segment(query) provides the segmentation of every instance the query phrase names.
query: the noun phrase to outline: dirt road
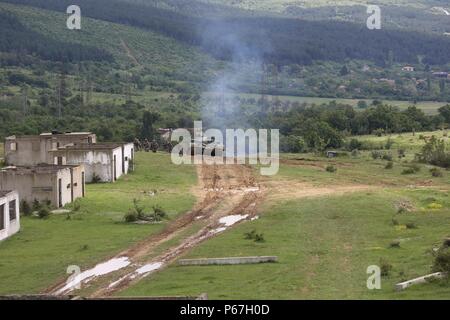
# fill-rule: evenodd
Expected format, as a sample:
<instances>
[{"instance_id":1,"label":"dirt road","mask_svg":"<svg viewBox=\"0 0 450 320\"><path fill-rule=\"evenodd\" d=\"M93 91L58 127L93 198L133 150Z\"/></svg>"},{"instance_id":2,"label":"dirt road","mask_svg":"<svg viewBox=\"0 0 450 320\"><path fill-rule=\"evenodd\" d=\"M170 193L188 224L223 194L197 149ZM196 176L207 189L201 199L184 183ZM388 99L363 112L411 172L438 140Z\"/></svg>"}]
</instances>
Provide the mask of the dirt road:
<instances>
[{"instance_id":1,"label":"dirt road","mask_svg":"<svg viewBox=\"0 0 450 320\"><path fill-rule=\"evenodd\" d=\"M182 215L170 223L161 233L153 235L91 269L84 271L77 277L62 281L49 289L45 292L57 295L76 294L77 289L87 290L91 297L109 296L137 282L143 278L166 267L177 260L181 255L202 242L245 220L251 220L257 213L258 205L263 197L264 193L250 167L242 165L199 165L197 169L200 184L193 190L199 200L191 212ZM201 227L193 228L194 224Z\"/></svg>"}]
</instances>

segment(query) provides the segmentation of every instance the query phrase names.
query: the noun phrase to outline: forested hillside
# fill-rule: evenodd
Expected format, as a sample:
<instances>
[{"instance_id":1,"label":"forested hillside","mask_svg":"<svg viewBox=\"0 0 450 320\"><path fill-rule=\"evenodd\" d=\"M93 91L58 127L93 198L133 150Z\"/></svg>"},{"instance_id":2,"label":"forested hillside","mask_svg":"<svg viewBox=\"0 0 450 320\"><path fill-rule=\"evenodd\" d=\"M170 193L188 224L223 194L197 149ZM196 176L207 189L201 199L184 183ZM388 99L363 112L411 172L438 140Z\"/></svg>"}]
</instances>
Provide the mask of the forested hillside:
<instances>
[{"instance_id":1,"label":"forested hillside","mask_svg":"<svg viewBox=\"0 0 450 320\"><path fill-rule=\"evenodd\" d=\"M371 31L366 28L365 24L356 24L332 21L323 22L271 17L246 17L215 19L202 18L185 15L169 10L113 0L99 0L95 1L83 0L74 1L64 0L3 0L4 2L19 3L62 12L71 4L80 4L85 15L93 18L141 27L165 34L183 42L200 46L207 52L220 59L230 60L236 56L236 50L247 53L251 56L260 55L264 61L280 65L289 63L310 64L315 60L343 61L347 59L366 59L382 65L388 58L388 52L392 50L398 62L413 63L418 62L418 56L422 56L422 61L431 64L443 64L449 62L450 38L422 35L415 32L384 30Z\"/></svg>"},{"instance_id":2,"label":"forested hillside","mask_svg":"<svg viewBox=\"0 0 450 320\"><path fill-rule=\"evenodd\" d=\"M66 6L70 1L10 0L0 2L1 23L3 27L0 39L0 137L12 134L32 134L53 129L95 131L102 141L131 140L136 136L151 138L158 127L191 127L194 120L203 119L208 126L272 127L281 129L283 151L308 150L341 146L347 134L365 134L381 130L385 132L404 132L412 130L432 130L449 126L448 107L443 107L450 99L447 79L436 77L435 72L450 72L449 39L434 35L388 30L370 32L362 25L344 22L306 21L274 15L241 13L233 16L233 9L220 10L214 5L193 3L213 15L195 14L188 10L183 11L179 0L158 1L156 7L150 2L115 0L78 1L82 8L82 30L76 31L66 29ZM344 103L304 104L287 99L282 96L325 97L331 99L354 99L351 106ZM426 114L420 108L420 101L439 100L434 109ZM397 102L381 101L386 99L407 100L401 102L402 110L395 107ZM413 72L402 69L408 61L413 67Z\"/></svg>"}]
</instances>

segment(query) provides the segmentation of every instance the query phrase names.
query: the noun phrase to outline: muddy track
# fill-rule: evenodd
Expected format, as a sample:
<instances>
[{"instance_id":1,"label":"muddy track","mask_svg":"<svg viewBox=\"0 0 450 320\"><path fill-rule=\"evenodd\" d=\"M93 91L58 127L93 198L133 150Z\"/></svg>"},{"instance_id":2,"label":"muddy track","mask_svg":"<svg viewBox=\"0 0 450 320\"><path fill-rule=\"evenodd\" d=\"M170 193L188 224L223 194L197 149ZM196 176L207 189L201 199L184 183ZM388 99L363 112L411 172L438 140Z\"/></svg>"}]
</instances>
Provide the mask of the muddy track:
<instances>
[{"instance_id":1,"label":"muddy track","mask_svg":"<svg viewBox=\"0 0 450 320\"><path fill-rule=\"evenodd\" d=\"M264 193L253 173L251 168L244 165L201 165L196 168L199 179L199 184L194 191L199 201L192 210L169 223L167 227L161 232L145 239L113 257L109 260L128 258L129 265L101 276L95 276L80 282L82 289L88 285L91 297L109 296L132 285L152 273L161 270L177 260L183 254L204 241L217 235L236 224L243 221L252 219L257 213L258 205L263 197ZM58 295L71 294L77 294L71 288L67 288L66 279L49 288L44 292ZM155 251L170 240L176 240L171 246L155 256ZM230 225L220 221L220 218L233 216L239 220ZM200 225L196 232L189 230L195 225ZM141 272L141 270L152 270L147 272Z\"/></svg>"}]
</instances>

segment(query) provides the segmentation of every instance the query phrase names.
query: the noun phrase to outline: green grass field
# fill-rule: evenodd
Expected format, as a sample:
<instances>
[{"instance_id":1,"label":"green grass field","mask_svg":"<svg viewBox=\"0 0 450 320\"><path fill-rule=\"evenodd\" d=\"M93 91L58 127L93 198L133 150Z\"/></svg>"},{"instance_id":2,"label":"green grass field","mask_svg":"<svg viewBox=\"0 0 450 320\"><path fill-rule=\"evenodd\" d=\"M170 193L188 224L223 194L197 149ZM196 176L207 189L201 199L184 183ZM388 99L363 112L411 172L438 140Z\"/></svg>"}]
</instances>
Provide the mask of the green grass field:
<instances>
[{"instance_id":1,"label":"green grass field","mask_svg":"<svg viewBox=\"0 0 450 320\"><path fill-rule=\"evenodd\" d=\"M305 103L309 105L315 104L318 105L329 103L335 101L338 103L346 104L356 108L359 101L366 101L370 105L373 100L367 99L348 99L330 98L310 97L288 96L277 96L276 98L282 101L288 101L292 102ZM426 114L431 115L437 114L439 108L446 105L446 102L428 101L420 101L416 103L416 105L419 109L423 110ZM383 100L384 103L397 107L401 110L405 110L410 106L414 105L413 101L391 100ZM237 94L230 94L226 97L232 98L231 97L238 95L245 98L253 98L258 99L262 96L260 94L244 93ZM205 94L205 96L219 96L219 93L210 92ZM274 98L274 96L267 95L268 98Z\"/></svg>"},{"instance_id":2,"label":"green grass field","mask_svg":"<svg viewBox=\"0 0 450 320\"><path fill-rule=\"evenodd\" d=\"M260 220L243 223L192 250L182 258L276 255L280 258L278 263L255 265L183 267L174 265L143 280L118 294L124 296L155 295L159 296L196 295L206 292L213 299L450 299L450 285L446 282L438 282L412 287L403 292L395 292L394 284L430 273L433 260L432 249L439 246L445 237L450 235L448 228L450 220L449 173L444 171L441 178L433 178L428 170L432 167L421 164L419 173L404 176L401 171L408 166L422 143L420 135L443 135L443 132L391 136L395 143L390 151L394 154L394 169L384 169L387 161L371 159L370 151L362 152L356 159L351 156L327 159L313 155L284 155L279 174L272 178L263 178L269 187L269 193L260 213ZM382 279L382 290L367 290L367 267L380 264L380 258L393 266L390 274ZM316 196L301 196L302 188L334 188L367 185L368 190ZM265 242L261 243L245 240L244 234L253 230L264 235ZM395 206L399 201L407 203L413 208L412 212L399 213ZM397 147L406 148L407 159L396 159ZM362 138L384 143L389 137L367 137ZM331 164L338 168L336 173L326 172L325 167ZM390 248L390 243L400 241L400 248ZM417 227L408 229L406 225L412 223Z\"/></svg>"},{"instance_id":3,"label":"green grass field","mask_svg":"<svg viewBox=\"0 0 450 320\"><path fill-rule=\"evenodd\" d=\"M172 218L190 209L196 199L189 192L192 185L196 184L195 168L189 166L179 167L172 165L167 154L138 153L136 157L136 171L113 184L92 184L87 186L87 197L80 201L81 208L79 212L72 214L70 221L65 215L53 215L44 221L35 217L22 217L20 233L0 243L0 294L27 293L36 293L54 283L57 279L66 276L66 270L69 265L77 265L84 269L119 252L137 241L162 229L166 223L155 225L136 225L123 222L123 216L133 205L133 199L141 200L147 211L150 211L153 205L160 205ZM157 190L156 196L150 197L146 192Z\"/></svg>"},{"instance_id":4,"label":"green grass field","mask_svg":"<svg viewBox=\"0 0 450 320\"><path fill-rule=\"evenodd\" d=\"M337 299L430 298L450 298L450 287L439 284L416 287L399 294L394 292L393 285L400 281L429 273L432 260L430 249L439 244L443 237L449 235L447 226L450 222L449 197L443 193L425 192L399 192L382 191L373 193L361 193L340 197L328 197L317 199L294 200L266 207L260 220L243 224L193 250L186 258L261 255L278 255L279 263L255 265L187 267L173 266L142 281L120 294L125 296L160 295L195 295L205 292L213 299ZM425 205L426 199L433 196L446 206L445 210L433 211L425 210L398 217L400 223L415 222L420 228L412 230L398 230L390 222L395 213L393 201L399 198L407 197L419 205ZM381 257L394 266L390 276L382 279L382 291L370 291L366 288L367 266L379 264ZM244 239L244 233L252 230L265 234L265 243L257 243ZM389 245L392 240L401 240L401 249L390 249Z\"/></svg>"}]
</instances>

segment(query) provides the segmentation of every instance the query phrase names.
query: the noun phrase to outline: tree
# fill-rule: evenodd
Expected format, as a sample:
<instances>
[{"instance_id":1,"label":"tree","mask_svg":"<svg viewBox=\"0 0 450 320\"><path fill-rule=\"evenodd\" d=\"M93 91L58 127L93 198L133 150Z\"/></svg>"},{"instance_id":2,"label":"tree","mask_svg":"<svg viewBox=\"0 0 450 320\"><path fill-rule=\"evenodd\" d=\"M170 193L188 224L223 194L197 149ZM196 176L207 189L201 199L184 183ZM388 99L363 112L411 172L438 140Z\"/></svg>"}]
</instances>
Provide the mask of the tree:
<instances>
[{"instance_id":1,"label":"tree","mask_svg":"<svg viewBox=\"0 0 450 320\"><path fill-rule=\"evenodd\" d=\"M357 105L359 109L366 109L368 106L367 102L363 100L360 101L359 100Z\"/></svg>"},{"instance_id":2,"label":"tree","mask_svg":"<svg viewBox=\"0 0 450 320\"><path fill-rule=\"evenodd\" d=\"M450 124L450 104L446 104L448 105L441 107L439 110L439 114L446 120L444 121Z\"/></svg>"},{"instance_id":3,"label":"tree","mask_svg":"<svg viewBox=\"0 0 450 320\"><path fill-rule=\"evenodd\" d=\"M339 76L345 76L349 74L350 72L347 66L345 64L341 69L339 74L341 75Z\"/></svg>"},{"instance_id":4,"label":"tree","mask_svg":"<svg viewBox=\"0 0 450 320\"><path fill-rule=\"evenodd\" d=\"M152 140L154 137L155 132L153 127L156 121L158 121L161 117L159 113L151 111L145 111L143 115L142 125L141 134L141 138L145 139L146 138Z\"/></svg>"}]
</instances>

